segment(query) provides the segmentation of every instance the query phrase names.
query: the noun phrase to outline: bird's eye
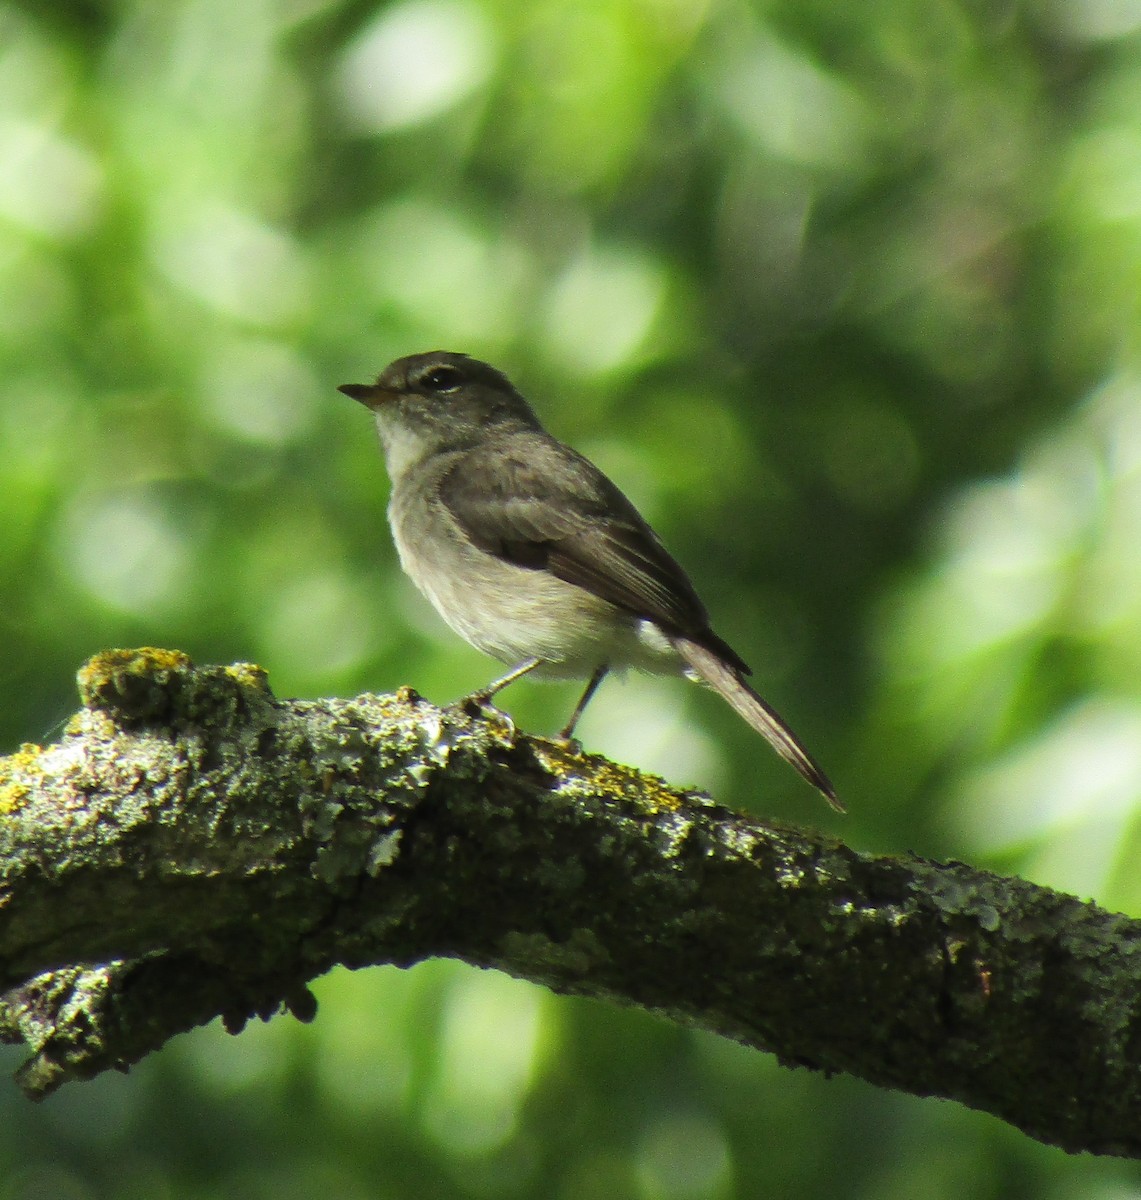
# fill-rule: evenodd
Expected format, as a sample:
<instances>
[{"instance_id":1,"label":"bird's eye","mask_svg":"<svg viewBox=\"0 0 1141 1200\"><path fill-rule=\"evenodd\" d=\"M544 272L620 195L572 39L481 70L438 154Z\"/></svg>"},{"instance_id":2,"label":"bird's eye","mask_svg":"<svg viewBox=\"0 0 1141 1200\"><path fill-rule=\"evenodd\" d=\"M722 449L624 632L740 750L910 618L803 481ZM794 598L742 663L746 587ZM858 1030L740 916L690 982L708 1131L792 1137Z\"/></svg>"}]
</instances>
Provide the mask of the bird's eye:
<instances>
[{"instance_id":1,"label":"bird's eye","mask_svg":"<svg viewBox=\"0 0 1141 1200\"><path fill-rule=\"evenodd\" d=\"M462 381L462 374L455 366L441 365L433 368L426 372L419 381L420 385L424 390L435 393L449 393L458 389Z\"/></svg>"}]
</instances>

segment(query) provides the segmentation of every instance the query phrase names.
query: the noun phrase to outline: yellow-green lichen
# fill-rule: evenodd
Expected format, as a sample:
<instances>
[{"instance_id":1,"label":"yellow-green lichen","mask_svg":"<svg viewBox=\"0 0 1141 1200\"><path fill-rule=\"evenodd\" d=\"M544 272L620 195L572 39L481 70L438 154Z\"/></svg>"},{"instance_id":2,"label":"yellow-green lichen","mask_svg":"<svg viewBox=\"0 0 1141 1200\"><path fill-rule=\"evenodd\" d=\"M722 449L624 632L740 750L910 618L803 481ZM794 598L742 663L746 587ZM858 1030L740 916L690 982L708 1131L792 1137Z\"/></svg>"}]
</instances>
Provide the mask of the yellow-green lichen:
<instances>
[{"instance_id":1,"label":"yellow-green lichen","mask_svg":"<svg viewBox=\"0 0 1141 1200\"><path fill-rule=\"evenodd\" d=\"M245 662L238 662L225 667L224 672L241 686L269 694L268 675L265 669L258 664Z\"/></svg>"},{"instance_id":2,"label":"yellow-green lichen","mask_svg":"<svg viewBox=\"0 0 1141 1200\"><path fill-rule=\"evenodd\" d=\"M539 760L556 774L561 774L569 768L581 772L583 789L616 797L626 798L651 816L664 812L676 812L682 807L683 797L662 778L652 774L639 772L597 755L572 755L558 743L542 743L537 746ZM556 752L550 754L548 747Z\"/></svg>"},{"instance_id":3,"label":"yellow-green lichen","mask_svg":"<svg viewBox=\"0 0 1141 1200\"><path fill-rule=\"evenodd\" d=\"M43 773L39 761L43 748L37 744L25 743L13 754L0 759L0 816L9 815L17 811L34 789Z\"/></svg>"},{"instance_id":4,"label":"yellow-green lichen","mask_svg":"<svg viewBox=\"0 0 1141 1200\"><path fill-rule=\"evenodd\" d=\"M111 649L96 654L81 667L77 675L77 681L81 698L85 705L91 706L101 694L121 690L118 684L125 677L151 677L164 673L188 670L194 666L190 657L180 651L149 647L132 649Z\"/></svg>"}]
</instances>

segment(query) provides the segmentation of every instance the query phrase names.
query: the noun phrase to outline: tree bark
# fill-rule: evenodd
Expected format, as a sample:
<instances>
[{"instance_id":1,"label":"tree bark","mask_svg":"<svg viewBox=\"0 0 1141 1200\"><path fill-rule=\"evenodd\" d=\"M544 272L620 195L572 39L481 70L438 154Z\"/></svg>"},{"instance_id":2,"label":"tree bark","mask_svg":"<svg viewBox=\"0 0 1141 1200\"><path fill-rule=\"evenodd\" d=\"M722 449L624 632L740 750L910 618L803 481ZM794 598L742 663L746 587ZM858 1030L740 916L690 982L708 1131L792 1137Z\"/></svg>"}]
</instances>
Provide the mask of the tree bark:
<instances>
[{"instance_id":1,"label":"tree bark","mask_svg":"<svg viewBox=\"0 0 1141 1200\"><path fill-rule=\"evenodd\" d=\"M306 1020L316 1011L306 983L335 965L410 964L432 956L455 957L571 992L635 1005L774 1053L786 1064L851 1073L883 1086L959 1100L1070 1151L1141 1156L1141 923L1034 885L952 863L863 855L819 834L768 825L609 761L516 733L505 719L434 708L412 693L309 702L276 700L257 666L197 668L181 653L150 649L101 653L79 671L82 705L59 742L0 759L0 1038L31 1047L17 1080L31 1098L112 1067L124 1069L177 1033L221 1015L231 1030L285 1007Z\"/></svg>"}]
</instances>

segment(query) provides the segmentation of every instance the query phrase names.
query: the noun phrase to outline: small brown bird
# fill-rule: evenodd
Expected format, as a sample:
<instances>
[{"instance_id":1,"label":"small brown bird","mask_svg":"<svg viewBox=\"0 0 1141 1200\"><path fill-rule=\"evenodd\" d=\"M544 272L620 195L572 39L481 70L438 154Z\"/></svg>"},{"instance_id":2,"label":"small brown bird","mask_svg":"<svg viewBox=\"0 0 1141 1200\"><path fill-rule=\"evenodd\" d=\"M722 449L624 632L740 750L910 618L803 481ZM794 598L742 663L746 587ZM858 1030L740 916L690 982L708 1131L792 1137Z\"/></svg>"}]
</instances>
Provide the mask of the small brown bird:
<instances>
[{"instance_id":1,"label":"small brown bird","mask_svg":"<svg viewBox=\"0 0 1141 1200\"><path fill-rule=\"evenodd\" d=\"M346 384L338 390L367 406L375 417L392 485L388 515L402 567L455 633L513 669L471 698L482 704L528 671L551 678L586 678L586 687L560 737L569 740L586 706L608 671L634 667L654 673L683 673L712 687L839 811L844 811L827 777L779 715L746 683L749 667L711 628L707 611L685 573L623 493L589 460L545 432L528 403L500 371L467 355L438 351L397 359L371 384Z\"/></svg>"}]
</instances>

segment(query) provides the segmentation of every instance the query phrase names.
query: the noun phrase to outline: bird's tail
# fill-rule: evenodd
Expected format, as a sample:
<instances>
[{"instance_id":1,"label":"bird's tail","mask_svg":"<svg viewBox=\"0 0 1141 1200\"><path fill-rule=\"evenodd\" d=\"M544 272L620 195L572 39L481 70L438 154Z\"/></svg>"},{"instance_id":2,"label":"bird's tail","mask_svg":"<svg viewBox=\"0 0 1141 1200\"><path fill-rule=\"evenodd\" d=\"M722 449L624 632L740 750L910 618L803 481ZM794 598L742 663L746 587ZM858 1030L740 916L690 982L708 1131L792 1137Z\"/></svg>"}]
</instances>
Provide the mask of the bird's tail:
<instances>
[{"instance_id":1,"label":"bird's tail","mask_svg":"<svg viewBox=\"0 0 1141 1200\"><path fill-rule=\"evenodd\" d=\"M829 779L803 746L783 719L745 681L740 670L709 649L682 636L673 636L669 640L692 671L723 697L740 716L766 739L776 752L818 790L836 811L845 812Z\"/></svg>"}]
</instances>

